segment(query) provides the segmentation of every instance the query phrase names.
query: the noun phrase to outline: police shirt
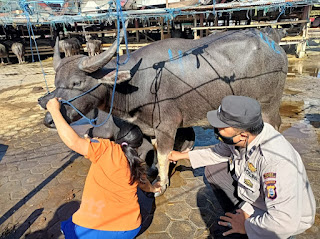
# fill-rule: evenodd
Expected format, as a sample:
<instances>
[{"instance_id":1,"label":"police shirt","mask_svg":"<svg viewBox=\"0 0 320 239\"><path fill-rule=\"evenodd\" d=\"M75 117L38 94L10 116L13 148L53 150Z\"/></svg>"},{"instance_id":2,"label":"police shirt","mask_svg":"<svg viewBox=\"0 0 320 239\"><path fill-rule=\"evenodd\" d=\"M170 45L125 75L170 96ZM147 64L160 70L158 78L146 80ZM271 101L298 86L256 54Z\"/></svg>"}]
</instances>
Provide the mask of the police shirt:
<instances>
[{"instance_id":1,"label":"police shirt","mask_svg":"<svg viewBox=\"0 0 320 239\"><path fill-rule=\"evenodd\" d=\"M242 148L239 151L235 146L220 143L211 148L195 150L189 152L190 161L193 168L216 164L228 161L231 175L238 183L237 189L239 197L246 202L241 208L248 214L252 216L245 221L245 226L246 232L249 238L259 239L268 238L286 238L301 233L312 226L314 222L316 206L314 196L306 174L305 168L299 154L285 138L269 124L265 123L264 130L248 145L247 154L246 149Z\"/></svg>"}]
</instances>

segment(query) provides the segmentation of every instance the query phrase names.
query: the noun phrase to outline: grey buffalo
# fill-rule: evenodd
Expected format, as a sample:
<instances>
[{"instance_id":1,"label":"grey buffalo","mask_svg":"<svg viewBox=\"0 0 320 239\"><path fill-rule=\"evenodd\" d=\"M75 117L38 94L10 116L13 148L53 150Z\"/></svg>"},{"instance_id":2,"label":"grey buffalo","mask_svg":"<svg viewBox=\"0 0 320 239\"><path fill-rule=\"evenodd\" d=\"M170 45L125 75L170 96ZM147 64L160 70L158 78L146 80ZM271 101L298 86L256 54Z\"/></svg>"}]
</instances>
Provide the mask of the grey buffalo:
<instances>
[{"instance_id":1,"label":"grey buffalo","mask_svg":"<svg viewBox=\"0 0 320 239\"><path fill-rule=\"evenodd\" d=\"M6 58L8 63L11 61L9 61L8 52L5 46L6 45L0 44L0 45L0 52L1 64L4 64L4 59L2 58Z\"/></svg>"},{"instance_id":2,"label":"grey buffalo","mask_svg":"<svg viewBox=\"0 0 320 239\"><path fill-rule=\"evenodd\" d=\"M100 54L101 50L101 41L99 40L91 40L91 39L87 41L86 46L88 53L89 56L92 56Z\"/></svg>"},{"instance_id":3,"label":"grey buffalo","mask_svg":"<svg viewBox=\"0 0 320 239\"><path fill-rule=\"evenodd\" d=\"M13 53L17 56L19 63L20 64L24 62L25 62L25 48L23 44L21 43L16 42L14 43L13 43L11 48Z\"/></svg>"},{"instance_id":4,"label":"grey buffalo","mask_svg":"<svg viewBox=\"0 0 320 239\"><path fill-rule=\"evenodd\" d=\"M58 46L59 44L59 47L60 51L65 53L65 57L68 57L79 54L80 53L81 45L78 39L76 38L72 38L68 39L60 40Z\"/></svg>"},{"instance_id":5,"label":"grey buffalo","mask_svg":"<svg viewBox=\"0 0 320 239\"><path fill-rule=\"evenodd\" d=\"M132 53L128 63L120 66L114 98L113 115L126 120L139 126L146 135L153 137L157 151L159 178L164 190L168 183L168 173L169 163L166 157L173 148L176 133L178 128L207 125L206 112L218 108L223 97L227 95L245 95L256 99L261 103L263 114L263 119L278 128L281 123L279 108L288 68L286 54L282 48L265 34L255 29L248 30L225 32L208 36L197 40L189 40L176 38L155 42ZM56 88L52 93L39 99L39 103L43 108L51 97L60 97L67 100L79 95L99 84L97 88L72 102L73 106L85 114L96 107L108 112L111 104L112 89L115 79L116 60L111 58L116 50L116 41L108 50L96 56L91 57L79 55L61 59L56 43L54 54L54 68L56 72L55 84ZM70 123L81 117L72 107L64 104L61 110L66 120ZM120 62L124 61L127 56L121 56Z\"/></svg>"}]
</instances>

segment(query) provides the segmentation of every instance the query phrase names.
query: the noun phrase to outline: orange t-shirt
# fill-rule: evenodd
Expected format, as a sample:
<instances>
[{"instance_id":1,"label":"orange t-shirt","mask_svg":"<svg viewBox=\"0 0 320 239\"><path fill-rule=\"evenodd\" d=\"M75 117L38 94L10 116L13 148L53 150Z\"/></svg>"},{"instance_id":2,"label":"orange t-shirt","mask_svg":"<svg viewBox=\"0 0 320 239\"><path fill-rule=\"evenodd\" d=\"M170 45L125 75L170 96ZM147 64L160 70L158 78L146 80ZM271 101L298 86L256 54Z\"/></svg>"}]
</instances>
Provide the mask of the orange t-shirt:
<instances>
[{"instance_id":1,"label":"orange t-shirt","mask_svg":"<svg viewBox=\"0 0 320 239\"><path fill-rule=\"evenodd\" d=\"M126 231L135 229L139 227L141 223L140 207L138 203L137 190L138 183L130 184L130 171L129 164L121 148L121 146L107 139L94 139L90 141L87 158L92 162L86 180L83 193L81 205L77 212L73 214L73 222L78 225L86 228L110 231Z\"/></svg>"}]
</instances>

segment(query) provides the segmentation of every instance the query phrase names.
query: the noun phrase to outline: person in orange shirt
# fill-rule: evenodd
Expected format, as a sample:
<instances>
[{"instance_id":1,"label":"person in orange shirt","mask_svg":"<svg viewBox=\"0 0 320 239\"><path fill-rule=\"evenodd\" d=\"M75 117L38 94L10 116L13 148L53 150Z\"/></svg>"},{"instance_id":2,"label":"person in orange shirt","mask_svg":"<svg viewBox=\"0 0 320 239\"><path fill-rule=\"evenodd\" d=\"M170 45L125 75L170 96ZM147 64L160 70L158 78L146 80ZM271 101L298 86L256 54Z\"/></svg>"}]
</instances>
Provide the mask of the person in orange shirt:
<instances>
[{"instance_id":1,"label":"person in orange shirt","mask_svg":"<svg viewBox=\"0 0 320 239\"><path fill-rule=\"evenodd\" d=\"M114 143L108 139L84 139L78 136L77 134L64 119L60 111L60 104L57 98L53 98L47 104L47 109L51 114L61 140L71 149L87 158L92 162L86 180L84 188L80 207L69 220L62 222L61 227L66 239L73 238L89 239L98 238L117 238L126 239L133 238L139 233L141 226L141 222L140 207L138 202L137 187L147 192L160 192L161 188L160 183L152 185L146 177L145 164L138 156L136 149L142 144L143 136L139 126L130 126L122 127Z\"/></svg>"}]
</instances>

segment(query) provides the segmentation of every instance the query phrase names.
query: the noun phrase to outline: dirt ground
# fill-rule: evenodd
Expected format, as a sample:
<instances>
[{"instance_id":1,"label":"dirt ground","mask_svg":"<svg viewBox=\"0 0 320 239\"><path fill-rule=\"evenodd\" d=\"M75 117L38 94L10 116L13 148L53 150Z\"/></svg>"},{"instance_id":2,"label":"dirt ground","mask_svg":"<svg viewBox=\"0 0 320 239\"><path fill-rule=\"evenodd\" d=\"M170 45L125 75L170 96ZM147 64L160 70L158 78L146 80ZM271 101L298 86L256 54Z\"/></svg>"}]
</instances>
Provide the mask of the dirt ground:
<instances>
[{"instance_id":1,"label":"dirt ground","mask_svg":"<svg viewBox=\"0 0 320 239\"><path fill-rule=\"evenodd\" d=\"M281 108L282 125L280 130L301 154L305 164L317 202L317 218L314 226L298 238L317 238L318 232L320 235L320 218L319 214L320 198L320 187L318 178L320 169L320 93L320 52L314 52L303 59L297 59L293 56L288 55L289 63L289 71L285 87ZM48 131L51 135L56 133L52 130L46 129L42 123L45 111L39 109L37 103L37 99L45 94L47 90L43 74L44 71L49 91L54 90L54 71L52 67L52 57L42 61L43 73L39 62L22 64L0 65L0 144L9 146L19 144L19 147L24 144L29 144L22 139L32 136L36 136L40 132ZM2 181L0 176L0 188L7 183ZM37 226L41 229L41 223Z\"/></svg>"}]
</instances>

